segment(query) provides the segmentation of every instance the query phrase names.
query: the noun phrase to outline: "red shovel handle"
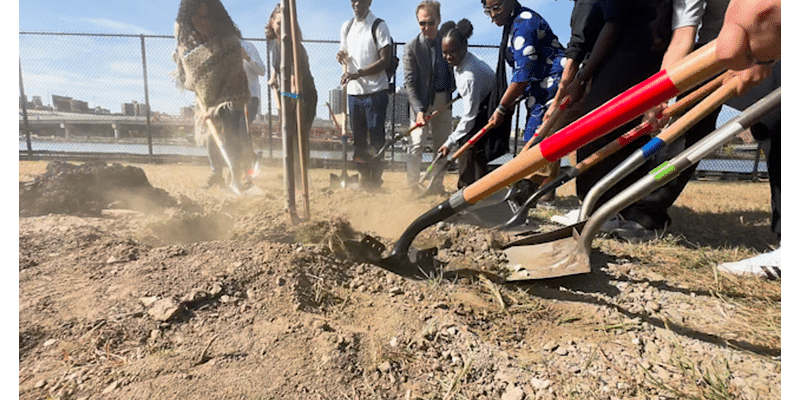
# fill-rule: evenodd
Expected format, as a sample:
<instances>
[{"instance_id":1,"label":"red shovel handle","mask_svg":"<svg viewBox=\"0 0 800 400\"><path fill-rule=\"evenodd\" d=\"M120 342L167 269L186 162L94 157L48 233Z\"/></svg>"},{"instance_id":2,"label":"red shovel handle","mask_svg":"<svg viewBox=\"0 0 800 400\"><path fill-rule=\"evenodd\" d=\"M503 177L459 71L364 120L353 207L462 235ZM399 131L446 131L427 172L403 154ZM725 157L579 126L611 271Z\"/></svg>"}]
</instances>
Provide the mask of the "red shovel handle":
<instances>
[{"instance_id":1,"label":"red shovel handle","mask_svg":"<svg viewBox=\"0 0 800 400\"><path fill-rule=\"evenodd\" d=\"M723 70L723 66L716 58L716 41L712 42L684 58L676 65L660 72L643 82L627 90L593 111L564 128L472 184L463 189L464 200L469 204L473 204L539 169L549 162L556 161L589 142L617 128L653 107L681 93L694 87Z\"/></svg>"}]
</instances>

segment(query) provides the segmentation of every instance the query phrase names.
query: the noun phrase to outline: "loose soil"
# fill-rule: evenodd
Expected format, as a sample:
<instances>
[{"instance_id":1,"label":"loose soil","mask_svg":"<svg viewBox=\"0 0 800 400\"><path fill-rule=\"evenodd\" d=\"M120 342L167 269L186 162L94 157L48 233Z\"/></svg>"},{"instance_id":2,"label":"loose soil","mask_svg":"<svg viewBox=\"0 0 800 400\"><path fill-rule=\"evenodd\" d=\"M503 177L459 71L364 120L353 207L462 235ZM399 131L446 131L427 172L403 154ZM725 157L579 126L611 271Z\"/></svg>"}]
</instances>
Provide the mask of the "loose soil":
<instances>
[{"instance_id":1,"label":"loose soil","mask_svg":"<svg viewBox=\"0 0 800 400\"><path fill-rule=\"evenodd\" d=\"M769 191L766 183L691 183L673 212L675 221L662 238L641 245L596 238L591 274L519 284L502 282L503 253L496 246L508 237L473 227L440 223L420 233L414 248L437 247L446 269L463 271L455 278L442 275L410 280L355 259L341 242L370 234L390 246L414 219L447 197L417 197L404 187L404 172L387 171L383 190L367 192L352 188L330 187L331 170L311 170L310 220L294 225L286 215L282 170L267 166L254 182L264 194L239 197L219 188L204 189L208 167L188 165L53 164L20 161L19 274L19 399L650 399L709 398L776 399L781 397L780 283L713 274L715 263L747 257L776 245L769 231ZM556 209L535 211L542 220L577 206L571 186L559 189ZM446 176L446 188L454 189L455 175ZM736 200L744 192L751 201Z\"/></svg>"}]
</instances>

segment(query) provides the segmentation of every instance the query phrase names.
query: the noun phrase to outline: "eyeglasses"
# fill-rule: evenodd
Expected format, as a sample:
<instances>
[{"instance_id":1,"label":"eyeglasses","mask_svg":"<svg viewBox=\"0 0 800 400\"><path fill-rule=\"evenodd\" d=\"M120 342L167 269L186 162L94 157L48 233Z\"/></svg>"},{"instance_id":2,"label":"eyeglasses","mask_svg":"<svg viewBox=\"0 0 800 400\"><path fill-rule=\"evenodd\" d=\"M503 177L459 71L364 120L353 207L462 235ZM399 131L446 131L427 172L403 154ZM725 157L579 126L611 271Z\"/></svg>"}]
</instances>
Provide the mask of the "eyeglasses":
<instances>
[{"instance_id":1,"label":"eyeglasses","mask_svg":"<svg viewBox=\"0 0 800 400\"><path fill-rule=\"evenodd\" d=\"M500 13L503 8L503 4L502 2L490 7L484 7L484 12L488 17L492 17L493 14Z\"/></svg>"},{"instance_id":2,"label":"eyeglasses","mask_svg":"<svg viewBox=\"0 0 800 400\"><path fill-rule=\"evenodd\" d=\"M419 21L419 24L421 27L426 26L435 26L435 21Z\"/></svg>"}]
</instances>

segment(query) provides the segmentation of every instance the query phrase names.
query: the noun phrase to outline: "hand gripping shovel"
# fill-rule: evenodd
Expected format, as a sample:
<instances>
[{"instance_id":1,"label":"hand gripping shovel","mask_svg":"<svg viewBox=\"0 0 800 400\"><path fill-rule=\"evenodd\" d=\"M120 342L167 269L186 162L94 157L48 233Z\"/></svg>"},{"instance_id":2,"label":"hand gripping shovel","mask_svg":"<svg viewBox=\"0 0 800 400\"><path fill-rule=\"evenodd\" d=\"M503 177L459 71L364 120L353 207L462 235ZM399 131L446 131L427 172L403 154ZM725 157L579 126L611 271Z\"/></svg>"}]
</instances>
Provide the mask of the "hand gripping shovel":
<instances>
[{"instance_id":1,"label":"hand gripping shovel","mask_svg":"<svg viewBox=\"0 0 800 400\"><path fill-rule=\"evenodd\" d=\"M473 225L485 228L492 228L504 223L519 213L519 204L513 200L524 191L520 185L521 181L512 185L500 196L495 195L483 200L474 207L457 214L447 220L452 223ZM549 119L544 122L533 136L522 149L521 153L529 149L532 145L536 145L550 135L553 129L558 126L564 114L564 110L570 106L570 101L567 96L555 110Z\"/></svg>"},{"instance_id":2,"label":"hand gripping shovel","mask_svg":"<svg viewBox=\"0 0 800 400\"><path fill-rule=\"evenodd\" d=\"M583 222L582 232L578 235L574 230L568 241L560 241L533 245L527 238L511 244L507 250L515 249L521 257L527 257L528 261L527 265L539 265L532 269L525 267L518 269L516 264L509 264L512 274L508 281L536 279L589 272L591 268L590 257L592 241L604 222L620 211L677 177L684 170L709 155L759 120L763 116L777 109L780 105L780 88L778 88L733 119L669 161L664 163L602 205L588 220Z\"/></svg>"},{"instance_id":3,"label":"hand gripping shovel","mask_svg":"<svg viewBox=\"0 0 800 400\"><path fill-rule=\"evenodd\" d=\"M419 185L423 190L423 195L430 193L433 183L439 181L444 174L461 155L483 137L488 130L492 129L494 125L490 123L483 127L480 131L475 134L462 146L454 153L450 159L442 158L443 153L437 151L437 155L427 170L425 175L420 180ZM425 184L426 179L428 183Z\"/></svg>"},{"instance_id":4,"label":"hand gripping shovel","mask_svg":"<svg viewBox=\"0 0 800 400\"><path fill-rule=\"evenodd\" d=\"M655 130L655 126L648 121L645 121L602 148L576 165L563 171L554 179L543 186L529 197L510 219L495 228L500 231L507 232L522 232L529 231L534 228L529 224L528 215L530 208L534 207L539 198L552 191L575 178L601 161L645 134L649 134ZM683 98L663 111L657 119L668 119L678 115L687 108L706 96L721 85L725 75L723 74Z\"/></svg>"},{"instance_id":5,"label":"hand gripping shovel","mask_svg":"<svg viewBox=\"0 0 800 400\"><path fill-rule=\"evenodd\" d=\"M384 246L375 239L367 236L360 242L349 242L348 247L365 262L369 262L398 274L408 276L422 276L435 272L432 268L438 268L439 262L435 259L436 249L409 254L411 243L422 230L463 210L539 169L547 163L557 160L585 144L633 119L648 109L681 93L716 75L723 68L715 56L716 42L712 42L688 56L675 65L654 75L650 78L615 97L605 104L574 122L493 171L479 180L453 194L450 198L424 213L411 223L397 241L388 256L383 257Z\"/></svg>"},{"instance_id":6,"label":"hand gripping shovel","mask_svg":"<svg viewBox=\"0 0 800 400\"><path fill-rule=\"evenodd\" d=\"M411 132L420 127L423 126L423 123L416 123L402 133L398 133L391 137L371 159L372 160L377 160L381 159L388 148L389 148L402 138L408 136ZM449 107L462 97L460 94L455 97L439 108L435 110L429 115L423 118L425 123L426 123L441 112Z\"/></svg>"},{"instance_id":7,"label":"hand gripping shovel","mask_svg":"<svg viewBox=\"0 0 800 400\"><path fill-rule=\"evenodd\" d=\"M207 117L205 120L212 136L219 149L222 156L229 169L231 178L230 185L231 190L237 195L242 195L242 192L239 186L236 168L235 169L217 129L211 118Z\"/></svg>"},{"instance_id":8,"label":"hand gripping shovel","mask_svg":"<svg viewBox=\"0 0 800 400\"><path fill-rule=\"evenodd\" d=\"M358 175L348 176L347 171L346 137L346 132L341 127L332 111L330 104L326 101L326 105L329 110L330 117L341 134L342 146L342 175L338 176L334 174L330 174L330 184L331 188L337 187L346 188L351 184L357 184L359 180Z\"/></svg>"},{"instance_id":9,"label":"hand gripping shovel","mask_svg":"<svg viewBox=\"0 0 800 400\"><path fill-rule=\"evenodd\" d=\"M537 234L504 246L504 252L508 258L509 280L518 280L535 279L591 272L588 263L574 261L572 257L579 235L585 234L586 216L580 216L577 224L542 234ZM614 180L619 180L644 163L646 159L657 151L655 144L669 143L673 141L735 93L738 81L733 79L713 93L665 129L657 136L623 162L591 189L601 185L611 187L614 183L607 186L603 184L610 175L614 175Z\"/></svg>"}]
</instances>

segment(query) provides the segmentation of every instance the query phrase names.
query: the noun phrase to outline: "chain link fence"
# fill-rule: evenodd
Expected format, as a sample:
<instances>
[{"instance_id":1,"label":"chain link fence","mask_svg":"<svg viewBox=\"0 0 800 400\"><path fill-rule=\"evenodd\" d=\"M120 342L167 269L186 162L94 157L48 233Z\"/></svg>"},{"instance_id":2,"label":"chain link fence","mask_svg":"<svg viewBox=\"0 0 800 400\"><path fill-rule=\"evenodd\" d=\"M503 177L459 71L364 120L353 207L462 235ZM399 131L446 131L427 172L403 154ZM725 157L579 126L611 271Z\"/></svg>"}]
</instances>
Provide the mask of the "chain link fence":
<instances>
[{"instance_id":1,"label":"chain link fence","mask_svg":"<svg viewBox=\"0 0 800 400\"><path fill-rule=\"evenodd\" d=\"M161 161L189 159L206 163L206 150L194 144L192 107L195 93L179 90L171 74L175 67L172 57L176 42L173 36L30 32L19 32L20 91L19 134L20 159L105 159ZM311 151L312 166L341 168L341 142L338 130L331 119L327 103L336 109L341 67L334 59L339 47L338 40L307 40L302 43L307 50L318 97L315 121L312 128ZM700 161L697 176L715 179L766 179L766 166L759 147L749 135L743 135L708 159ZM267 67L267 76L261 77L262 103L251 130L255 146L265 159L278 159L282 157L277 101L267 86L269 63L265 38L246 38L255 45ZM392 97L387 115L387 135L406 130L410 124L407 100L402 89L403 69L400 65L395 78L399 92ZM470 45L470 51L491 66L497 65L497 45ZM404 168L406 144L401 140L386 155L391 168ZM719 126L739 113L725 106L718 121ZM513 117L517 133L524 124L524 106L519 119L519 106ZM510 147L515 155L525 144L512 139ZM429 147L422 160L430 163L435 150ZM452 105L455 119L461 112L461 100ZM397 42L396 55L402 59L404 43ZM509 154L491 163L501 164L511 159L513 155Z\"/></svg>"}]
</instances>

